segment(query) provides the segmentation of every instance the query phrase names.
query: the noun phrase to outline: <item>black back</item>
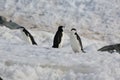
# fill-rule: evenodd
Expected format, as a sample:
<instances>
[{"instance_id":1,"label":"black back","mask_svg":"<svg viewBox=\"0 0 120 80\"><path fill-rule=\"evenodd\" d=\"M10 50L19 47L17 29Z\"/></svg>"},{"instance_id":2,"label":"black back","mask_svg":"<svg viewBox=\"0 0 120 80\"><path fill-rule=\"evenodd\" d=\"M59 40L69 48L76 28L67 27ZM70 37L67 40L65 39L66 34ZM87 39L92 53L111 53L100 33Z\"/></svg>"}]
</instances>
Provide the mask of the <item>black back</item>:
<instances>
[{"instance_id":1,"label":"black back","mask_svg":"<svg viewBox=\"0 0 120 80\"><path fill-rule=\"evenodd\" d=\"M32 35L23 27L20 28L23 28L23 32L24 32L26 36L30 37L31 41L33 45L37 45L37 44L34 39Z\"/></svg>"},{"instance_id":2,"label":"black back","mask_svg":"<svg viewBox=\"0 0 120 80\"><path fill-rule=\"evenodd\" d=\"M63 33L63 28L62 30L63 26L60 26L59 25L58 30L55 35L54 38L53 42L53 46L51 47L56 48L58 48L61 41L62 35L63 37L62 31Z\"/></svg>"},{"instance_id":3,"label":"black back","mask_svg":"<svg viewBox=\"0 0 120 80\"><path fill-rule=\"evenodd\" d=\"M81 39L77 33L74 34L76 35L78 42L79 40L79 43L81 47L81 51L85 53L85 50L84 52L83 47Z\"/></svg>"}]
</instances>

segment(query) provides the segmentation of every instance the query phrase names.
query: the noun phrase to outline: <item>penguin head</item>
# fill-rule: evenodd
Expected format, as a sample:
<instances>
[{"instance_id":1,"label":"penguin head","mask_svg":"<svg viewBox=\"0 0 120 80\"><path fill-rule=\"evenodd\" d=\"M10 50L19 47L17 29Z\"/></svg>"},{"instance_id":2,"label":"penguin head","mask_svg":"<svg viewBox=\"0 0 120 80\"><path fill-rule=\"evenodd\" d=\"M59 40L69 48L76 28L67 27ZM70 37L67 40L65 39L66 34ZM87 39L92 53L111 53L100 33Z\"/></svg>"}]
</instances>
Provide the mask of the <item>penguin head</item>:
<instances>
[{"instance_id":1,"label":"penguin head","mask_svg":"<svg viewBox=\"0 0 120 80\"><path fill-rule=\"evenodd\" d=\"M5 17L1 16L0 17L0 24L2 24L7 21Z\"/></svg>"},{"instance_id":2,"label":"penguin head","mask_svg":"<svg viewBox=\"0 0 120 80\"><path fill-rule=\"evenodd\" d=\"M77 32L75 28L72 28L71 31L72 33L76 33Z\"/></svg>"},{"instance_id":3,"label":"penguin head","mask_svg":"<svg viewBox=\"0 0 120 80\"><path fill-rule=\"evenodd\" d=\"M64 27L65 29L65 26L60 26L59 25L58 30L63 30Z\"/></svg>"}]
</instances>

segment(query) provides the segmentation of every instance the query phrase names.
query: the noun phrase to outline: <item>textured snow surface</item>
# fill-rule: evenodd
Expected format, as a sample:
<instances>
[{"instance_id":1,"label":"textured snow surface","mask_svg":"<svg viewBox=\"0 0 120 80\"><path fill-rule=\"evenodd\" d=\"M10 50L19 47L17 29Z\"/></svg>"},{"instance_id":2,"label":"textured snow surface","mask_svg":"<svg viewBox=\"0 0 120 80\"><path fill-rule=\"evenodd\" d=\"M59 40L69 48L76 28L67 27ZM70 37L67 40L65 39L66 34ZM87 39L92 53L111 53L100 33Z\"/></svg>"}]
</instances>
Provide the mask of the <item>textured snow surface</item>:
<instances>
[{"instance_id":1,"label":"textured snow surface","mask_svg":"<svg viewBox=\"0 0 120 80\"><path fill-rule=\"evenodd\" d=\"M69 37L66 33L66 35L63 47L59 49L57 49L51 48L52 44L52 39L54 34L43 31L35 31L29 30L33 35L38 44L38 46L27 44L22 38L22 34L21 36L20 30L11 30L5 27L1 27L0 30L0 76L5 80L119 80L120 78L120 55L117 53L112 54L105 52L97 52L97 49L103 45L104 44L106 44L100 41L94 40L88 40L82 37L84 48L86 52L87 53L75 53L73 52L69 43Z\"/></svg>"},{"instance_id":2,"label":"textured snow surface","mask_svg":"<svg viewBox=\"0 0 120 80\"><path fill-rule=\"evenodd\" d=\"M65 25L67 30L70 30L72 26L73 27L78 28L78 29L82 36L83 35L87 37L91 37L96 39L107 40L111 40L108 42L112 43L120 41L118 40L120 39L112 40L110 36L114 37L115 38L119 38L120 36L118 35L113 34L116 33L120 33L119 31L120 27L119 28L120 22L120 0L0 0L0 15L7 17L8 20L12 20L23 26L31 28L38 28L41 30L43 30L52 31L57 29L58 25ZM105 37L108 36L107 38Z\"/></svg>"},{"instance_id":3,"label":"textured snow surface","mask_svg":"<svg viewBox=\"0 0 120 80\"><path fill-rule=\"evenodd\" d=\"M120 54L116 53L111 54L107 52L99 52L96 50L102 47L102 46L115 43L119 43L120 39L120 30L119 32L120 26L120 0L0 0L0 15L6 17L8 21L11 20L26 28L34 37L39 46L37 46L28 44L22 39L22 35L19 30L10 30L4 26L0 26L0 76L5 80L120 80ZM85 49L86 53L74 53L71 48L70 43L69 36L69 32L72 27L76 28L82 40L84 49ZM58 49L51 48L53 40L53 37L59 25L63 25L66 26L65 33L66 33L65 38L64 44L62 48Z\"/></svg>"}]
</instances>

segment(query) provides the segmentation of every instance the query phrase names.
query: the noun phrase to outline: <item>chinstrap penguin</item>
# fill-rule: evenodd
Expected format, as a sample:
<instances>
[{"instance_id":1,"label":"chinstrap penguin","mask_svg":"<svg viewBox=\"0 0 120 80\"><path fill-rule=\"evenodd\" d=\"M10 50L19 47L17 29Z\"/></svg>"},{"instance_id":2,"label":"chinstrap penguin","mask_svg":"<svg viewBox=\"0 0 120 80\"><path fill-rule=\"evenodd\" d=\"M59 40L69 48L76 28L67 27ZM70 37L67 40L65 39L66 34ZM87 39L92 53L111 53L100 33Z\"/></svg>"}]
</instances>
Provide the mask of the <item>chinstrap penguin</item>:
<instances>
[{"instance_id":1,"label":"chinstrap penguin","mask_svg":"<svg viewBox=\"0 0 120 80\"><path fill-rule=\"evenodd\" d=\"M20 29L23 35L23 38L28 42L33 45L37 45L37 44L34 39L32 35L31 36L30 32L28 32L24 27L20 27L17 29Z\"/></svg>"},{"instance_id":2,"label":"chinstrap penguin","mask_svg":"<svg viewBox=\"0 0 120 80\"><path fill-rule=\"evenodd\" d=\"M80 50L85 53L85 50L84 52L83 47L81 39L77 33L76 29L74 28L72 28L70 34L70 40L71 46L73 50L75 53L79 53L80 51Z\"/></svg>"},{"instance_id":3,"label":"chinstrap penguin","mask_svg":"<svg viewBox=\"0 0 120 80\"><path fill-rule=\"evenodd\" d=\"M54 45L51 47L56 48L62 47L64 35L63 28L66 28L63 26L59 26L57 31L54 37L53 44Z\"/></svg>"}]
</instances>

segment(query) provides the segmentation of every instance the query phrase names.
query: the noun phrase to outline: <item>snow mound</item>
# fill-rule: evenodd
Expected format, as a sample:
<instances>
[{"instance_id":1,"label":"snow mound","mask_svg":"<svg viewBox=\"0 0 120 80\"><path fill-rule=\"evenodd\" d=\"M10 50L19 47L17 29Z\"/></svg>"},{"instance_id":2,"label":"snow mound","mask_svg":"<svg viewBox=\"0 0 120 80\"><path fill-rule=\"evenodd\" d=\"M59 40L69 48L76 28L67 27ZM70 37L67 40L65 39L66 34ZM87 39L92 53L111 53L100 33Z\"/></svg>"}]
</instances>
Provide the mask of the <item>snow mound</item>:
<instances>
[{"instance_id":1,"label":"snow mound","mask_svg":"<svg viewBox=\"0 0 120 80\"><path fill-rule=\"evenodd\" d=\"M74 53L71 48L69 44L69 36L66 37L66 42L64 46L62 48L58 49L51 48L52 44L53 33L42 31L35 31L29 30L33 35L38 43L38 46L27 44L22 40L19 30L11 30L5 27L0 27L0 53L0 75L3 79L4 80L119 80L120 78L120 55L117 53L111 54L106 52L100 53L102 52L97 52L97 49L102 43L98 41L92 41L82 37L84 45L85 45L85 49L87 53L77 54Z\"/></svg>"}]
</instances>

